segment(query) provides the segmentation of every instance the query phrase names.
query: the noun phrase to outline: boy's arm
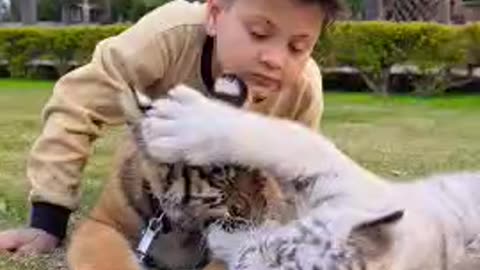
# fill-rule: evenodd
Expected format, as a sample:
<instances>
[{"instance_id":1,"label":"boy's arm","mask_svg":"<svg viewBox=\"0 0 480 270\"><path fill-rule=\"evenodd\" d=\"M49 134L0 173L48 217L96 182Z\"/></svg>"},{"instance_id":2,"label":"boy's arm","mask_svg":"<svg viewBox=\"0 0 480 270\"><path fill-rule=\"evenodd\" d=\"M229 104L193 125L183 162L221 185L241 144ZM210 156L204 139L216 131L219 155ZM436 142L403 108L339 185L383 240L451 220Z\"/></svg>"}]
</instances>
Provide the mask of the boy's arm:
<instances>
[{"instance_id":1,"label":"boy's arm","mask_svg":"<svg viewBox=\"0 0 480 270\"><path fill-rule=\"evenodd\" d=\"M70 212L76 209L80 200L80 186L82 171L91 152L91 145L100 134L105 125L119 124L124 122L123 115L118 103L118 94L122 91L130 91L130 86L141 92L154 82L162 78L165 66L169 61L168 57L171 53L171 39L158 36L155 32L149 32L151 27L148 21L137 24L118 36L100 42L96 48L90 63L62 77L55 86L53 93L43 112L43 130L32 147L27 165L27 177L31 184L30 198L32 205L30 225L35 228L40 228L61 239L65 236L65 232Z\"/></svg>"}]
</instances>

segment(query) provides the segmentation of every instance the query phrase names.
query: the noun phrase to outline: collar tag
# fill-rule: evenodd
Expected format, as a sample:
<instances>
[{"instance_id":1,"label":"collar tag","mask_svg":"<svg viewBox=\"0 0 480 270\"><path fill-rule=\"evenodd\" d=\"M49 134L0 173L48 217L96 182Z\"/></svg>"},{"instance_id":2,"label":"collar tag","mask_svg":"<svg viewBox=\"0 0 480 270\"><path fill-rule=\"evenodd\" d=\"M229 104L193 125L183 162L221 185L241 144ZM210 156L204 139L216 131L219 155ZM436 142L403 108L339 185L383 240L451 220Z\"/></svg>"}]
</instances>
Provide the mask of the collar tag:
<instances>
[{"instance_id":1,"label":"collar tag","mask_svg":"<svg viewBox=\"0 0 480 270\"><path fill-rule=\"evenodd\" d=\"M142 232L142 236L136 249L138 256L139 261L142 262L146 259L149 250L153 241L159 232L162 232L163 227L163 220L165 217L165 213L161 213L158 217L154 217L149 220L148 225Z\"/></svg>"}]
</instances>

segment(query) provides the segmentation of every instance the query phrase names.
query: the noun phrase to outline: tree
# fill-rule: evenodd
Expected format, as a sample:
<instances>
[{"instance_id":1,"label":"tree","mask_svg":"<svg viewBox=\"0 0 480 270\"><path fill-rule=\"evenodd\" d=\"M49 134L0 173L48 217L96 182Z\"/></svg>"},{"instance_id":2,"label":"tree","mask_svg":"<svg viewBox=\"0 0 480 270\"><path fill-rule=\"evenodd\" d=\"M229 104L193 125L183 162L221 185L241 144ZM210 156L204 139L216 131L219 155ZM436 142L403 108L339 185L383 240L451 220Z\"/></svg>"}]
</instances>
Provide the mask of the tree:
<instances>
[{"instance_id":1,"label":"tree","mask_svg":"<svg viewBox=\"0 0 480 270\"><path fill-rule=\"evenodd\" d=\"M19 21L20 19L20 0L10 0L10 12L11 20L14 21Z\"/></svg>"},{"instance_id":2,"label":"tree","mask_svg":"<svg viewBox=\"0 0 480 270\"><path fill-rule=\"evenodd\" d=\"M136 21L141 18L144 14L148 12L148 10L143 0L133 0L131 8L128 14L127 20L132 22Z\"/></svg>"},{"instance_id":3,"label":"tree","mask_svg":"<svg viewBox=\"0 0 480 270\"><path fill-rule=\"evenodd\" d=\"M364 11L364 0L348 0L347 3L351 13L351 17L357 19L361 19L363 11Z\"/></svg>"},{"instance_id":4,"label":"tree","mask_svg":"<svg viewBox=\"0 0 480 270\"><path fill-rule=\"evenodd\" d=\"M64 0L39 0L38 5L38 19L41 21L61 21L62 11L62 4Z\"/></svg>"},{"instance_id":5,"label":"tree","mask_svg":"<svg viewBox=\"0 0 480 270\"><path fill-rule=\"evenodd\" d=\"M129 11L131 10L132 6L132 0L114 0L111 4L111 16L113 21L116 22L120 22L127 21L129 18Z\"/></svg>"},{"instance_id":6,"label":"tree","mask_svg":"<svg viewBox=\"0 0 480 270\"><path fill-rule=\"evenodd\" d=\"M135 21L142 17L143 15L159 6L163 5L164 4L170 0L134 0L133 9L132 7L132 12L129 19L132 21Z\"/></svg>"},{"instance_id":7,"label":"tree","mask_svg":"<svg viewBox=\"0 0 480 270\"><path fill-rule=\"evenodd\" d=\"M103 9L104 11L100 20L101 23L111 23L112 21L112 0L103 0Z\"/></svg>"},{"instance_id":8,"label":"tree","mask_svg":"<svg viewBox=\"0 0 480 270\"><path fill-rule=\"evenodd\" d=\"M145 6L150 10L162 5L169 1L170 0L144 0Z\"/></svg>"},{"instance_id":9,"label":"tree","mask_svg":"<svg viewBox=\"0 0 480 270\"><path fill-rule=\"evenodd\" d=\"M112 19L115 21L132 21L132 22L136 21L149 11L159 6L164 4L170 0L117 0L112 2Z\"/></svg>"}]
</instances>

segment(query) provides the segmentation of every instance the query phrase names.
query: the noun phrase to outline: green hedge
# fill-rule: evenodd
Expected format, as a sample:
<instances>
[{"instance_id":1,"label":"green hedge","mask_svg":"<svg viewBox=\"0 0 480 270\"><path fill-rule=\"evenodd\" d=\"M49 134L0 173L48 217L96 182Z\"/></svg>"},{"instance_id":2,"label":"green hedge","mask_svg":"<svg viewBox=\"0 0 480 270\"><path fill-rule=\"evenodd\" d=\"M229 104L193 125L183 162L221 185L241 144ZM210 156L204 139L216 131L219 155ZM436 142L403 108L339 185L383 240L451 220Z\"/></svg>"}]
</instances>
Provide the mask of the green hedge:
<instances>
[{"instance_id":1,"label":"green hedge","mask_svg":"<svg viewBox=\"0 0 480 270\"><path fill-rule=\"evenodd\" d=\"M379 22L347 22L338 24L318 42L316 49L316 59L324 66L349 66L358 69L365 82L372 90L385 95L388 94L392 67L397 66L412 66L417 68L417 73L422 74L418 87L423 89L426 85L435 88L426 90L430 91L445 88L455 81L450 71L453 67L466 68L480 64L480 24L475 24L463 26L453 26L430 23L401 23Z\"/></svg>"},{"instance_id":2,"label":"green hedge","mask_svg":"<svg viewBox=\"0 0 480 270\"><path fill-rule=\"evenodd\" d=\"M64 74L69 68L71 60L80 65L89 61L91 55L98 41L117 34L124 30L126 26L100 26L98 27L76 27L54 28L14 28L0 29L0 59L8 60L8 70L12 77L23 77L27 75L27 63L32 60L52 60L57 70L60 75Z\"/></svg>"},{"instance_id":3,"label":"green hedge","mask_svg":"<svg viewBox=\"0 0 480 270\"><path fill-rule=\"evenodd\" d=\"M471 24L463 26L451 26L432 23L400 23L378 22L340 22L319 40L315 49L315 58L323 67L348 66L358 69L366 84L373 90L386 95L389 90L389 81L391 68L396 65L410 65L418 67L420 73L424 75L419 81L418 87L430 86L434 88L444 88L454 81L450 71L453 67L470 68L480 65L480 24ZM71 68L71 60L80 65L88 61L97 42L107 37L120 33L128 26L115 26L83 27L49 28L32 28L0 29L0 59L8 60L8 70L12 77L26 76L28 72L27 65L32 59L47 59L52 61L59 75L63 74Z\"/></svg>"},{"instance_id":4,"label":"green hedge","mask_svg":"<svg viewBox=\"0 0 480 270\"><path fill-rule=\"evenodd\" d=\"M480 6L480 1L478 0L463 0L463 4L468 7L469 6Z\"/></svg>"}]
</instances>

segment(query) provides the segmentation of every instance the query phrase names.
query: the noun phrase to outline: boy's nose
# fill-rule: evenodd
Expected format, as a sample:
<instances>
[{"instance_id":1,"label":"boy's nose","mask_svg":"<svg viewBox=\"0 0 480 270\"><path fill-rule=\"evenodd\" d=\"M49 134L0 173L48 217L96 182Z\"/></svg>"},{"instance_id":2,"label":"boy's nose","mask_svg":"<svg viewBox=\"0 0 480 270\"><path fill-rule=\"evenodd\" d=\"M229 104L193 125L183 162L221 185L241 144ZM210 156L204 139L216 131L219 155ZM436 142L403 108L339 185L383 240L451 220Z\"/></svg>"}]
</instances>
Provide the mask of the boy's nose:
<instances>
[{"instance_id":1,"label":"boy's nose","mask_svg":"<svg viewBox=\"0 0 480 270\"><path fill-rule=\"evenodd\" d=\"M271 69L281 69L285 66L287 59L288 55L286 49L278 47L271 47L269 48L265 48L261 53L260 58L261 62L265 64Z\"/></svg>"}]
</instances>

